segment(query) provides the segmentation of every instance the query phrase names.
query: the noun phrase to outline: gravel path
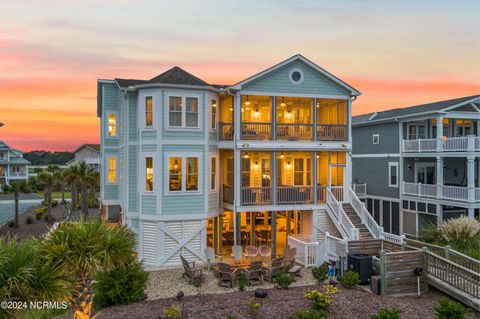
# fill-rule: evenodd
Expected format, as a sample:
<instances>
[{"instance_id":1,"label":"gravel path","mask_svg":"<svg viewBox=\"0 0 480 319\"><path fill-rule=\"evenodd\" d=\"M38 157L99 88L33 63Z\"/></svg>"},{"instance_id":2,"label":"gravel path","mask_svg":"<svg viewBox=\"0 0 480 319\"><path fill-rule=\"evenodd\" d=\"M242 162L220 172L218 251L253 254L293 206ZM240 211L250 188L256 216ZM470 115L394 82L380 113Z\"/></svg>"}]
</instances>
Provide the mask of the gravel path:
<instances>
[{"instance_id":1,"label":"gravel path","mask_svg":"<svg viewBox=\"0 0 480 319\"><path fill-rule=\"evenodd\" d=\"M434 319L433 307L442 293L431 291L420 296L396 297L381 297L357 288L349 291L340 287L338 292L333 298L333 302L330 308L330 319L358 319L369 318L383 307L397 307L403 310L402 318L409 319ZM254 295L250 292L234 292L226 294L216 294L189 296L184 297L184 318L193 318L224 319L231 314L239 318L251 318L245 302ZM322 289L318 285L306 287L298 287L287 290L270 289L267 297L262 303L258 318L288 318L294 311L308 309L311 303L303 296L308 289ZM149 300L128 305L108 308L101 310L97 319L123 319L132 318L157 319L162 318L163 308L174 304L182 307L182 302L173 298ZM469 313L468 318L475 318L474 313ZM174 290L181 288L177 286L170 289Z\"/></svg>"}]
</instances>

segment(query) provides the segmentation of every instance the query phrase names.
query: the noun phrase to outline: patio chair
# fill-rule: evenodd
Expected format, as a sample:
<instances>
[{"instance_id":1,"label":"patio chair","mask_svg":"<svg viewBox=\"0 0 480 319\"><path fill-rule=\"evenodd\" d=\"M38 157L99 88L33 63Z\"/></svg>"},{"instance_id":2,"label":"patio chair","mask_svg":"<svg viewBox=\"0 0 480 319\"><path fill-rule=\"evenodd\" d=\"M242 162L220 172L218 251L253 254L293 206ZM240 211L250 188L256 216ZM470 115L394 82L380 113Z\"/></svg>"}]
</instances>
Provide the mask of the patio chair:
<instances>
[{"instance_id":1,"label":"patio chair","mask_svg":"<svg viewBox=\"0 0 480 319\"><path fill-rule=\"evenodd\" d=\"M252 246L246 246L244 251L244 255L248 258L255 258L258 254L258 249L256 247Z\"/></svg>"},{"instance_id":2,"label":"patio chair","mask_svg":"<svg viewBox=\"0 0 480 319\"><path fill-rule=\"evenodd\" d=\"M233 288L235 282L235 278L236 270L226 263L220 262L218 265L218 285L222 287L226 287Z\"/></svg>"},{"instance_id":3,"label":"patio chair","mask_svg":"<svg viewBox=\"0 0 480 319\"><path fill-rule=\"evenodd\" d=\"M269 247L265 245L260 245L258 249L258 253L263 257L271 257L271 251L270 247Z\"/></svg>"},{"instance_id":4,"label":"patio chair","mask_svg":"<svg viewBox=\"0 0 480 319\"><path fill-rule=\"evenodd\" d=\"M263 283L263 269L262 265L263 265L262 261L255 261L253 262L252 262L247 270L247 275L249 279L249 281L251 285L258 284L260 284L259 285Z\"/></svg>"},{"instance_id":5,"label":"patio chair","mask_svg":"<svg viewBox=\"0 0 480 319\"><path fill-rule=\"evenodd\" d=\"M182 262L184 270L183 277L187 278L188 282L191 284L195 282L197 280L202 280L204 279L203 272L201 267L197 267L195 266L195 262L188 262L181 254L180 256Z\"/></svg>"},{"instance_id":6,"label":"patio chair","mask_svg":"<svg viewBox=\"0 0 480 319\"><path fill-rule=\"evenodd\" d=\"M223 259L223 257L222 256L216 255L214 249L211 247L206 247L204 250L205 257L207 261L207 270L210 271L211 267L216 265L218 263L216 260L222 261Z\"/></svg>"},{"instance_id":7,"label":"patio chair","mask_svg":"<svg viewBox=\"0 0 480 319\"><path fill-rule=\"evenodd\" d=\"M264 279L270 282L272 282L272 277L274 273L278 270L283 270L284 258L277 258L273 260L269 266L265 267L263 267L263 275Z\"/></svg>"},{"instance_id":8,"label":"patio chair","mask_svg":"<svg viewBox=\"0 0 480 319\"><path fill-rule=\"evenodd\" d=\"M285 269L294 267L295 262L295 258L297 250L297 248L293 247L288 250L284 256L284 267Z\"/></svg>"},{"instance_id":9,"label":"patio chair","mask_svg":"<svg viewBox=\"0 0 480 319\"><path fill-rule=\"evenodd\" d=\"M286 255L291 248L288 244L284 247L283 253L281 254L276 254L275 257L277 258L281 257L285 258Z\"/></svg>"},{"instance_id":10,"label":"patio chair","mask_svg":"<svg viewBox=\"0 0 480 319\"><path fill-rule=\"evenodd\" d=\"M241 261L243 254L243 250L242 246L238 245L236 245L232 247L232 252L231 256L233 257L235 262L237 262Z\"/></svg>"}]
</instances>

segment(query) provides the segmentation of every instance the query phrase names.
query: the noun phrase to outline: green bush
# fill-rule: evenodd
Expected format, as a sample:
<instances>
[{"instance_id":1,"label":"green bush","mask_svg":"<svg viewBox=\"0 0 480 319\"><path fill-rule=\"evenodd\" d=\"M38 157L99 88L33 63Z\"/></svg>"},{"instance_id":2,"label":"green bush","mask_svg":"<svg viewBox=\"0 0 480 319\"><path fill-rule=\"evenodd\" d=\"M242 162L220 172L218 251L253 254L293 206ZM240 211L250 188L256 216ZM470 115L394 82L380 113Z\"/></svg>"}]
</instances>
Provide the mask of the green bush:
<instances>
[{"instance_id":1,"label":"green bush","mask_svg":"<svg viewBox=\"0 0 480 319\"><path fill-rule=\"evenodd\" d=\"M332 303L331 296L337 293L337 289L336 287L331 285L327 285L326 287L325 285L325 293L323 293L317 290L309 290L305 295L306 298L312 301L312 308L317 311L326 312Z\"/></svg>"},{"instance_id":2,"label":"green bush","mask_svg":"<svg viewBox=\"0 0 480 319\"><path fill-rule=\"evenodd\" d=\"M52 200L52 207L54 207L58 206L58 200Z\"/></svg>"},{"instance_id":3,"label":"green bush","mask_svg":"<svg viewBox=\"0 0 480 319\"><path fill-rule=\"evenodd\" d=\"M227 317L227 319L237 319L237 316L232 314L229 314Z\"/></svg>"},{"instance_id":4,"label":"green bush","mask_svg":"<svg viewBox=\"0 0 480 319\"><path fill-rule=\"evenodd\" d=\"M249 285L249 280L246 274L244 273L239 273L235 278L235 282L238 286L240 291L245 291L246 286Z\"/></svg>"},{"instance_id":5,"label":"green bush","mask_svg":"<svg viewBox=\"0 0 480 319\"><path fill-rule=\"evenodd\" d=\"M295 282L295 278L292 276L280 270L277 270L272 276L272 280L276 287L282 289L288 289L289 286L294 282Z\"/></svg>"},{"instance_id":6,"label":"green bush","mask_svg":"<svg viewBox=\"0 0 480 319\"><path fill-rule=\"evenodd\" d=\"M429 222L421 231L420 234L420 240L428 243L435 244L443 245L447 243L444 238L443 234L440 228L434 223Z\"/></svg>"},{"instance_id":7,"label":"green bush","mask_svg":"<svg viewBox=\"0 0 480 319\"><path fill-rule=\"evenodd\" d=\"M314 277L319 283L325 281L328 277L327 272L328 268L328 264L326 263L324 263L320 266L312 268L312 274Z\"/></svg>"},{"instance_id":8,"label":"green bush","mask_svg":"<svg viewBox=\"0 0 480 319\"><path fill-rule=\"evenodd\" d=\"M259 309L260 309L260 303L256 302L255 298L251 298L247 300L246 304L252 317L255 318L257 317Z\"/></svg>"},{"instance_id":9,"label":"green bush","mask_svg":"<svg viewBox=\"0 0 480 319\"><path fill-rule=\"evenodd\" d=\"M461 304L450 299L446 297L443 297L439 299L438 305L434 306L434 311L436 315L437 319L463 319L467 311L467 309Z\"/></svg>"},{"instance_id":10,"label":"green bush","mask_svg":"<svg viewBox=\"0 0 480 319\"><path fill-rule=\"evenodd\" d=\"M12 228L13 227L15 226L15 221L14 220L10 220L8 223L8 227Z\"/></svg>"},{"instance_id":11,"label":"green bush","mask_svg":"<svg viewBox=\"0 0 480 319\"><path fill-rule=\"evenodd\" d=\"M401 317L402 310L401 310L398 308L381 308L376 314L371 317L371 319L400 319Z\"/></svg>"},{"instance_id":12,"label":"green bush","mask_svg":"<svg viewBox=\"0 0 480 319\"><path fill-rule=\"evenodd\" d=\"M48 223L52 223L55 222L55 218L52 216L47 214L44 216L44 220Z\"/></svg>"},{"instance_id":13,"label":"green bush","mask_svg":"<svg viewBox=\"0 0 480 319\"><path fill-rule=\"evenodd\" d=\"M29 215L26 219L26 224L32 224L34 221L32 217L30 216Z\"/></svg>"},{"instance_id":14,"label":"green bush","mask_svg":"<svg viewBox=\"0 0 480 319\"><path fill-rule=\"evenodd\" d=\"M328 317L326 313L321 311L309 310L303 310L301 311L297 311L293 313L293 314L289 316L289 319L327 319Z\"/></svg>"},{"instance_id":15,"label":"green bush","mask_svg":"<svg viewBox=\"0 0 480 319\"><path fill-rule=\"evenodd\" d=\"M346 272L346 273L341 279L340 281L342 286L347 289L351 289L352 288L359 284L360 282L359 274L357 272L350 270Z\"/></svg>"},{"instance_id":16,"label":"green bush","mask_svg":"<svg viewBox=\"0 0 480 319\"><path fill-rule=\"evenodd\" d=\"M163 309L163 314L164 318L169 319L181 319L181 315L182 311L180 307L173 305L169 306L171 307L167 307Z\"/></svg>"},{"instance_id":17,"label":"green bush","mask_svg":"<svg viewBox=\"0 0 480 319\"><path fill-rule=\"evenodd\" d=\"M47 210L47 208L43 207L41 207L34 210L35 215L35 219L37 220L41 220L41 219L46 212Z\"/></svg>"},{"instance_id":18,"label":"green bush","mask_svg":"<svg viewBox=\"0 0 480 319\"><path fill-rule=\"evenodd\" d=\"M112 271L99 273L95 279L99 282L95 284L94 291L94 304L103 307L121 304L129 304L140 300L145 296L144 292L148 278L148 273L144 271L142 264L135 261L126 266L114 268Z\"/></svg>"}]
</instances>

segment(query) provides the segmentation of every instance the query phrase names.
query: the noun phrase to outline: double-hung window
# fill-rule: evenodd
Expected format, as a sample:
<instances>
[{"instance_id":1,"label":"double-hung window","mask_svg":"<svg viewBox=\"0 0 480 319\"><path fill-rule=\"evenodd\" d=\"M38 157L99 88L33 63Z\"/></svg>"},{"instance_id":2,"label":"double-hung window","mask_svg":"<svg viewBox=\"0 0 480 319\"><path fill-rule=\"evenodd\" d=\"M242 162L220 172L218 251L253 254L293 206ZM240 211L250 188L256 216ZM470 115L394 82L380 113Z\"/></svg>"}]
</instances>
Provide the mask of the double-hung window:
<instances>
[{"instance_id":1,"label":"double-hung window","mask_svg":"<svg viewBox=\"0 0 480 319\"><path fill-rule=\"evenodd\" d=\"M211 173L210 171L211 176L210 189L212 190L216 190L216 174L217 176L216 169L216 157L211 157L211 168L210 166Z\"/></svg>"},{"instance_id":2,"label":"double-hung window","mask_svg":"<svg viewBox=\"0 0 480 319\"><path fill-rule=\"evenodd\" d=\"M153 126L153 98L151 97L146 97L145 100L145 125L146 127L150 127Z\"/></svg>"},{"instance_id":3,"label":"double-hung window","mask_svg":"<svg viewBox=\"0 0 480 319\"><path fill-rule=\"evenodd\" d=\"M195 192L199 191L199 156L172 156L168 158L168 177L169 179L168 184L168 188L169 192Z\"/></svg>"},{"instance_id":4,"label":"double-hung window","mask_svg":"<svg viewBox=\"0 0 480 319\"><path fill-rule=\"evenodd\" d=\"M398 187L399 183L398 182L398 162L390 162L388 163L389 175L389 179L388 186L391 187Z\"/></svg>"},{"instance_id":5,"label":"double-hung window","mask_svg":"<svg viewBox=\"0 0 480 319\"><path fill-rule=\"evenodd\" d=\"M149 192L153 192L153 157L146 157L145 160L145 167L146 187L146 191Z\"/></svg>"},{"instance_id":6,"label":"double-hung window","mask_svg":"<svg viewBox=\"0 0 480 319\"><path fill-rule=\"evenodd\" d=\"M168 126L172 128L199 128L199 97L183 96L169 96L168 102L169 104L168 122Z\"/></svg>"}]
</instances>

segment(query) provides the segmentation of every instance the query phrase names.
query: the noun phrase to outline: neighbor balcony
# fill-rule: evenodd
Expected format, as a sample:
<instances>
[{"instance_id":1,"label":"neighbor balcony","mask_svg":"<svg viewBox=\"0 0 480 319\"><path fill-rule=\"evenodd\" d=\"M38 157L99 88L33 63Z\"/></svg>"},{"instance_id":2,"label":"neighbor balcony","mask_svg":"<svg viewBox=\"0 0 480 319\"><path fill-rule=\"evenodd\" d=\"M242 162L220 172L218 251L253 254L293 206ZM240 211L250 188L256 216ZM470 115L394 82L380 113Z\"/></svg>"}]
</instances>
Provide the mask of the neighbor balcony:
<instances>
[{"instance_id":1,"label":"neighbor balcony","mask_svg":"<svg viewBox=\"0 0 480 319\"><path fill-rule=\"evenodd\" d=\"M427 198L432 198L450 200L458 201L463 202L480 202L480 187L464 187L444 185L413 183L403 182L403 191L404 195L408 195Z\"/></svg>"},{"instance_id":2,"label":"neighbor balcony","mask_svg":"<svg viewBox=\"0 0 480 319\"><path fill-rule=\"evenodd\" d=\"M480 137L469 135L470 136L456 137L446 137L430 139L417 139L403 140L403 153L420 153L443 152L476 152L480 151Z\"/></svg>"}]
</instances>

